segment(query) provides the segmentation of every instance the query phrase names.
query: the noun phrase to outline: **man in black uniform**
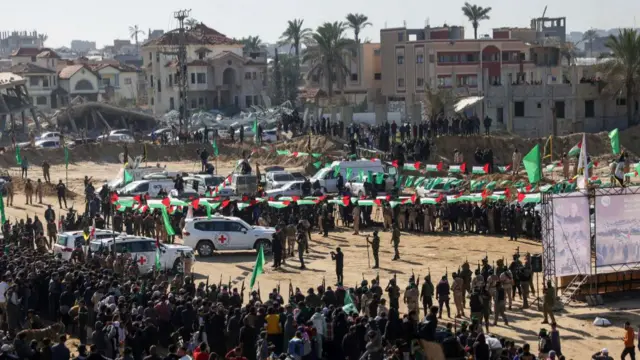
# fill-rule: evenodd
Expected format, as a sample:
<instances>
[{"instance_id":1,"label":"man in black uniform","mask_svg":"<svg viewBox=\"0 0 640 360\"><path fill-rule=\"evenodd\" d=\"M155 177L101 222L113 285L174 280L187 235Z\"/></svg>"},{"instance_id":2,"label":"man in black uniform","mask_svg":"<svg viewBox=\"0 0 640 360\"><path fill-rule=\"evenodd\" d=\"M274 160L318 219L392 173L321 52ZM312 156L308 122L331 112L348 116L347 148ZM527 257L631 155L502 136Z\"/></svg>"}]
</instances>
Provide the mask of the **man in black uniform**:
<instances>
[{"instance_id":1,"label":"man in black uniform","mask_svg":"<svg viewBox=\"0 0 640 360\"><path fill-rule=\"evenodd\" d=\"M331 252L331 256L332 258L336 263L336 268L337 284L343 284L343 261L344 259L343 254L340 247L336 247L336 252Z\"/></svg>"},{"instance_id":2,"label":"man in black uniform","mask_svg":"<svg viewBox=\"0 0 640 360\"><path fill-rule=\"evenodd\" d=\"M279 226L277 226L276 229L276 233L272 234L272 249L274 261L273 268L276 269L280 267L282 262L282 249L281 242L279 238L280 236L280 231L281 233Z\"/></svg>"},{"instance_id":3,"label":"man in black uniform","mask_svg":"<svg viewBox=\"0 0 640 360\"><path fill-rule=\"evenodd\" d=\"M379 268L379 255L380 239L378 235L378 231L376 229L373 233L373 240L371 241L370 242L367 238L367 242L371 245L374 259L374 264L373 268L375 269Z\"/></svg>"}]
</instances>

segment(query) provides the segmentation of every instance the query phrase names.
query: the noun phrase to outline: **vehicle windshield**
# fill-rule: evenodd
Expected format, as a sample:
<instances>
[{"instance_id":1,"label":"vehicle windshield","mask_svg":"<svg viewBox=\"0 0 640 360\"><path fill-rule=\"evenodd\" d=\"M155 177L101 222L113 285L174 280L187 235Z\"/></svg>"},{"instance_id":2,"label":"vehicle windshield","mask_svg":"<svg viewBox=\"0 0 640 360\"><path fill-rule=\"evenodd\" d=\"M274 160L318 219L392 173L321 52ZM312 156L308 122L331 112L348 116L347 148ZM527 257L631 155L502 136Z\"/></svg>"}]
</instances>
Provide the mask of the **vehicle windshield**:
<instances>
[{"instance_id":1,"label":"vehicle windshield","mask_svg":"<svg viewBox=\"0 0 640 360\"><path fill-rule=\"evenodd\" d=\"M286 181L290 181L296 179L290 174L287 173L283 174L275 174L273 178L275 182L276 181L281 182Z\"/></svg>"},{"instance_id":2,"label":"vehicle windshield","mask_svg":"<svg viewBox=\"0 0 640 360\"><path fill-rule=\"evenodd\" d=\"M324 179L329 171L333 171L332 169L328 168L323 168L317 173L313 176L313 178L314 180L319 179Z\"/></svg>"},{"instance_id":3,"label":"vehicle windshield","mask_svg":"<svg viewBox=\"0 0 640 360\"><path fill-rule=\"evenodd\" d=\"M222 177L207 177L206 176L205 181L206 186L216 186L223 182L224 178Z\"/></svg>"},{"instance_id":4,"label":"vehicle windshield","mask_svg":"<svg viewBox=\"0 0 640 360\"><path fill-rule=\"evenodd\" d=\"M141 182L134 181L134 182L128 184L123 187L120 191L122 193L128 193L135 190L137 186L141 184Z\"/></svg>"}]
</instances>

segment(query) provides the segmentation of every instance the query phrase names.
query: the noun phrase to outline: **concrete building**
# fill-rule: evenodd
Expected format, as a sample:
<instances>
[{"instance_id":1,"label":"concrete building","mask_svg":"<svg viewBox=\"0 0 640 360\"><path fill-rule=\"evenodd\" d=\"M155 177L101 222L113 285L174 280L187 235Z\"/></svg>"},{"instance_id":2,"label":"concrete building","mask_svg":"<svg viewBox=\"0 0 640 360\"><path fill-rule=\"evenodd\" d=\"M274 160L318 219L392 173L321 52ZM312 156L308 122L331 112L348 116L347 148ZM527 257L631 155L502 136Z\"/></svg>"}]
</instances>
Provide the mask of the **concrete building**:
<instances>
[{"instance_id":1,"label":"concrete building","mask_svg":"<svg viewBox=\"0 0 640 360\"><path fill-rule=\"evenodd\" d=\"M33 107L32 100L26 85L27 80L16 74L8 72L0 72L0 132L5 132L8 120L10 120L11 130L16 132L19 128L16 125L16 115L21 113L22 127L22 132L26 134L27 128L27 122L24 114L28 111L31 115L35 122L36 129L40 131L40 124L36 115L35 108Z\"/></svg>"},{"instance_id":2,"label":"concrete building","mask_svg":"<svg viewBox=\"0 0 640 360\"><path fill-rule=\"evenodd\" d=\"M614 98L601 94L598 82L580 82L580 73L585 70L573 65L568 71L570 75L570 84L550 84L544 83L537 85L524 84L516 85L508 83L502 86L489 86L484 98L485 114L492 118L495 128L506 130L525 137L538 137L552 135L565 135L577 132L597 132L618 128L623 129L627 127L626 99L621 97ZM638 117L639 101L635 100L633 116ZM480 111L483 103L478 103L476 111Z\"/></svg>"},{"instance_id":3,"label":"concrete building","mask_svg":"<svg viewBox=\"0 0 640 360\"><path fill-rule=\"evenodd\" d=\"M61 105L62 100L61 96L65 96L64 91L60 91L58 82L57 69L61 60L58 54L53 50L46 48L27 48L16 49L11 55L11 61L12 65L10 72L17 74L26 80L26 86L33 99L32 104L42 110L54 109Z\"/></svg>"},{"instance_id":4,"label":"concrete building","mask_svg":"<svg viewBox=\"0 0 640 360\"><path fill-rule=\"evenodd\" d=\"M366 98L370 112L375 102L381 98L382 72L381 51L380 53L381 43L365 43L358 45L356 51L345 53L345 62L349 70L349 76L342 81L334 80L333 87L334 94L343 96L349 104L356 105L362 103ZM311 72L310 64L304 64L300 67L306 70L305 83L305 93L313 93L317 90L322 90L325 94L328 90L326 80Z\"/></svg>"},{"instance_id":5,"label":"concrete building","mask_svg":"<svg viewBox=\"0 0 640 360\"><path fill-rule=\"evenodd\" d=\"M94 41L78 40L72 40L70 46L71 44L71 50L81 54L85 54L90 51L96 49L96 42Z\"/></svg>"},{"instance_id":6,"label":"concrete building","mask_svg":"<svg viewBox=\"0 0 640 360\"><path fill-rule=\"evenodd\" d=\"M0 33L0 57L8 56L19 48L38 48L43 47L42 39L41 38L37 31L5 31Z\"/></svg>"},{"instance_id":7,"label":"concrete building","mask_svg":"<svg viewBox=\"0 0 640 360\"><path fill-rule=\"evenodd\" d=\"M261 95L267 85L267 60L266 53L254 53L247 57L243 56L243 45L219 32L201 23L186 31L185 38L187 56L188 90L187 96L189 109L220 109L234 106L242 109L255 104L262 104ZM156 114L180 108L180 102L177 78L177 49L179 42L178 30L173 30L142 45L144 64L143 68L148 86L149 103Z\"/></svg>"}]
</instances>

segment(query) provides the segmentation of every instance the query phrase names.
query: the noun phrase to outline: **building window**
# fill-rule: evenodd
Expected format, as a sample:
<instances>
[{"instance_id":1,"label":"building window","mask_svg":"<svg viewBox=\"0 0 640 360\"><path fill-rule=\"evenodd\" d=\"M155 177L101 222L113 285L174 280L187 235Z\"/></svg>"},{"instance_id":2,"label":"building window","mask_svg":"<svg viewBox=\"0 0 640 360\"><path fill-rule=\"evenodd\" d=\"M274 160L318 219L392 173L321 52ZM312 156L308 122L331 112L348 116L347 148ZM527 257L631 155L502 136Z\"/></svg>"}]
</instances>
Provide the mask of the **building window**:
<instances>
[{"instance_id":1,"label":"building window","mask_svg":"<svg viewBox=\"0 0 640 360\"><path fill-rule=\"evenodd\" d=\"M496 107L496 115L498 123L503 124L504 120L504 111L502 107L498 107L497 109Z\"/></svg>"},{"instance_id":2,"label":"building window","mask_svg":"<svg viewBox=\"0 0 640 360\"><path fill-rule=\"evenodd\" d=\"M193 109L197 108L197 100L195 99L191 99L191 108Z\"/></svg>"},{"instance_id":3,"label":"building window","mask_svg":"<svg viewBox=\"0 0 640 360\"><path fill-rule=\"evenodd\" d=\"M245 80L250 80L251 78L251 72L245 72Z\"/></svg>"},{"instance_id":4,"label":"building window","mask_svg":"<svg viewBox=\"0 0 640 360\"><path fill-rule=\"evenodd\" d=\"M53 86L57 86L56 76L54 76L53 79Z\"/></svg>"},{"instance_id":5,"label":"building window","mask_svg":"<svg viewBox=\"0 0 640 360\"><path fill-rule=\"evenodd\" d=\"M619 106L626 106L626 98L620 98L616 99L616 105Z\"/></svg>"},{"instance_id":6,"label":"building window","mask_svg":"<svg viewBox=\"0 0 640 360\"><path fill-rule=\"evenodd\" d=\"M374 80L381 80L381 73L375 73L374 76Z\"/></svg>"},{"instance_id":7,"label":"building window","mask_svg":"<svg viewBox=\"0 0 640 360\"><path fill-rule=\"evenodd\" d=\"M404 34L403 32L399 32L398 35L398 42L403 42L404 40Z\"/></svg>"},{"instance_id":8,"label":"building window","mask_svg":"<svg viewBox=\"0 0 640 360\"><path fill-rule=\"evenodd\" d=\"M103 78L102 81L102 85L106 87L106 86L110 86L110 80L112 79L108 78Z\"/></svg>"},{"instance_id":9,"label":"building window","mask_svg":"<svg viewBox=\"0 0 640 360\"><path fill-rule=\"evenodd\" d=\"M161 81L159 78L157 81L157 91L160 92L161 92Z\"/></svg>"},{"instance_id":10,"label":"building window","mask_svg":"<svg viewBox=\"0 0 640 360\"><path fill-rule=\"evenodd\" d=\"M151 51L149 54L149 61L151 62L153 59L153 54Z\"/></svg>"},{"instance_id":11,"label":"building window","mask_svg":"<svg viewBox=\"0 0 640 360\"><path fill-rule=\"evenodd\" d=\"M197 73L197 83L200 84L206 84L206 73Z\"/></svg>"},{"instance_id":12,"label":"building window","mask_svg":"<svg viewBox=\"0 0 640 360\"><path fill-rule=\"evenodd\" d=\"M452 80L451 76L447 76L443 77L438 77L438 87L446 87L444 88L452 87Z\"/></svg>"},{"instance_id":13,"label":"building window","mask_svg":"<svg viewBox=\"0 0 640 360\"><path fill-rule=\"evenodd\" d=\"M45 96L39 96L37 97L36 98L36 104L39 105L47 105L47 97Z\"/></svg>"},{"instance_id":14,"label":"building window","mask_svg":"<svg viewBox=\"0 0 640 360\"><path fill-rule=\"evenodd\" d=\"M152 74L150 77L150 87L153 88L154 84L154 78Z\"/></svg>"},{"instance_id":15,"label":"building window","mask_svg":"<svg viewBox=\"0 0 640 360\"><path fill-rule=\"evenodd\" d=\"M253 103L256 105L260 105L259 97L258 95L254 95L254 99Z\"/></svg>"},{"instance_id":16,"label":"building window","mask_svg":"<svg viewBox=\"0 0 640 360\"><path fill-rule=\"evenodd\" d=\"M246 97L245 95L245 103L246 107L249 107L253 105L252 103L253 97L251 95L247 95Z\"/></svg>"},{"instance_id":17,"label":"building window","mask_svg":"<svg viewBox=\"0 0 640 360\"><path fill-rule=\"evenodd\" d=\"M397 86L399 87L403 87L405 86L405 82L404 78L398 78L397 81Z\"/></svg>"},{"instance_id":18,"label":"building window","mask_svg":"<svg viewBox=\"0 0 640 360\"><path fill-rule=\"evenodd\" d=\"M205 58L205 54L204 52L200 52L199 54L198 52L198 56L199 60L203 60Z\"/></svg>"},{"instance_id":19,"label":"building window","mask_svg":"<svg viewBox=\"0 0 640 360\"><path fill-rule=\"evenodd\" d=\"M374 56L380 56L380 49L374 49Z\"/></svg>"},{"instance_id":20,"label":"building window","mask_svg":"<svg viewBox=\"0 0 640 360\"><path fill-rule=\"evenodd\" d=\"M29 77L29 85L32 86L39 86L39 77Z\"/></svg>"},{"instance_id":21,"label":"building window","mask_svg":"<svg viewBox=\"0 0 640 360\"><path fill-rule=\"evenodd\" d=\"M156 62L160 62L160 54L158 51L156 54Z\"/></svg>"},{"instance_id":22,"label":"building window","mask_svg":"<svg viewBox=\"0 0 640 360\"><path fill-rule=\"evenodd\" d=\"M354 82L358 81L358 74L351 74L351 81L355 81Z\"/></svg>"},{"instance_id":23,"label":"building window","mask_svg":"<svg viewBox=\"0 0 640 360\"><path fill-rule=\"evenodd\" d=\"M469 86L474 87L478 85L477 82L477 76L475 75L466 75L458 77L458 86Z\"/></svg>"},{"instance_id":24,"label":"building window","mask_svg":"<svg viewBox=\"0 0 640 360\"><path fill-rule=\"evenodd\" d=\"M174 110L175 108L175 102L173 97L170 97L169 100L170 100L169 102L169 106L170 110Z\"/></svg>"},{"instance_id":25,"label":"building window","mask_svg":"<svg viewBox=\"0 0 640 360\"><path fill-rule=\"evenodd\" d=\"M402 65L404 62L404 56L402 55L398 55L397 58L397 63L398 65Z\"/></svg>"},{"instance_id":26,"label":"building window","mask_svg":"<svg viewBox=\"0 0 640 360\"><path fill-rule=\"evenodd\" d=\"M196 82L196 75L195 73L191 73L191 84L195 84Z\"/></svg>"},{"instance_id":27,"label":"building window","mask_svg":"<svg viewBox=\"0 0 640 360\"><path fill-rule=\"evenodd\" d=\"M418 54L416 58L416 63L422 64L423 62L424 64L424 55L420 54Z\"/></svg>"},{"instance_id":28,"label":"building window","mask_svg":"<svg viewBox=\"0 0 640 360\"><path fill-rule=\"evenodd\" d=\"M585 100L585 105L584 103L585 109L585 117L587 118L591 118L595 117L595 104L594 100Z\"/></svg>"},{"instance_id":29,"label":"building window","mask_svg":"<svg viewBox=\"0 0 640 360\"><path fill-rule=\"evenodd\" d=\"M524 101L515 101L514 104L514 116L517 117L524 117L525 115L525 105Z\"/></svg>"},{"instance_id":30,"label":"building window","mask_svg":"<svg viewBox=\"0 0 640 360\"><path fill-rule=\"evenodd\" d=\"M564 119L565 117L565 102L563 101L556 101L554 107L557 120L558 119Z\"/></svg>"},{"instance_id":31,"label":"building window","mask_svg":"<svg viewBox=\"0 0 640 360\"><path fill-rule=\"evenodd\" d=\"M252 72L252 80L256 80L257 78L257 72Z\"/></svg>"},{"instance_id":32,"label":"building window","mask_svg":"<svg viewBox=\"0 0 640 360\"><path fill-rule=\"evenodd\" d=\"M204 99L205 98L201 97L199 98L198 99L198 106L202 108L204 105Z\"/></svg>"},{"instance_id":33,"label":"building window","mask_svg":"<svg viewBox=\"0 0 640 360\"><path fill-rule=\"evenodd\" d=\"M173 86L173 75L171 74L169 74L168 79L168 86L171 87Z\"/></svg>"},{"instance_id":34,"label":"building window","mask_svg":"<svg viewBox=\"0 0 640 360\"><path fill-rule=\"evenodd\" d=\"M132 83L132 79L130 78L125 78L124 80L124 84L127 85L131 85Z\"/></svg>"},{"instance_id":35,"label":"building window","mask_svg":"<svg viewBox=\"0 0 640 360\"><path fill-rule=\"evenodd\" d=\"M153 107L154 103L154 97L151 97L151 104Z\"/></svg>"},{"instance_id":36,"label":"building window","mask_svg":"<svg viewBox=\"0 0 640 360\"><path fill-rule=\"evenodd\" d=\"M416 86L421 88L424 87L424 79L422 78L417 78L416 82Z\"/></svg>"},{"instance_id":37,"label":"building window","mask_svg":"<svg viewBox=\"0 0 640 360\"><path fill-rule=\"evenodd\" d=\"M509 61L509 57L510 53L508 52L502 52L502 61Z\"/></svg>"}]
</instances>

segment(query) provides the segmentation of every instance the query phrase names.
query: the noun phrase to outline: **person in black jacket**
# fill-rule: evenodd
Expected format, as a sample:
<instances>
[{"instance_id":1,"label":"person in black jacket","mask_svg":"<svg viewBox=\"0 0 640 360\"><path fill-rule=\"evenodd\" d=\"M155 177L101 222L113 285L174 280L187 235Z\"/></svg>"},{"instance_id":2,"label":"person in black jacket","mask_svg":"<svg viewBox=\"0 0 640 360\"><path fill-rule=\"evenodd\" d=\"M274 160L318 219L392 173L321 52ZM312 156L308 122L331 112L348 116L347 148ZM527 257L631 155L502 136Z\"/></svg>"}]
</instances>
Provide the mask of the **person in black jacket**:
<instances>
[{"instance_id":1,"label":"person in black jacket","mask_svg":"<svg viewBox=\"0 0 640 360\"><path fill-rule=\"evenodd\" d=\"M343 353L348 360L358 360L360 357L360 348L358 339L356 331L356 326L351 326L348 333L344 337L342 341L342 345Z\"/></svg>"},{"instance_id":2,"label":"person in black jacket","mask_svg":"<svg viewBox=\"0 0 640 360\"><path fill-rule=\"evenodd\" d=\"M474 360L489 360L490 356L490 352L488 344L486 342L485 335L481 332L476 339L476 341L473 346Z\"/></svg>"}]
</instances>

